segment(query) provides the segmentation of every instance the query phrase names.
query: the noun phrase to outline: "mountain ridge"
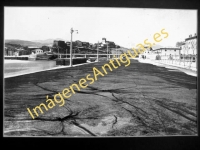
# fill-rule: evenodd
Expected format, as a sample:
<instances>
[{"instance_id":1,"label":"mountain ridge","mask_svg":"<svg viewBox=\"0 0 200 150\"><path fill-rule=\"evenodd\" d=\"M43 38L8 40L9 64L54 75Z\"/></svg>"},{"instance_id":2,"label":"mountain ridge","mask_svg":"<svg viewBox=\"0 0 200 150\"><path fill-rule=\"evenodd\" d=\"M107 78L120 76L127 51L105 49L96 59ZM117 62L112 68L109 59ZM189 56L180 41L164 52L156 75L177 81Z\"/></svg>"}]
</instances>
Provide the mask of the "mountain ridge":
<instances>
[{"instance_id":1,"label":"mountain ridge","mask_svg":"<svg viewBox=\"0 0 200 150\"><path fill-rule=\"evenodd\" d=\"M5 43L14 44L16 44L24 46L35 46L39 47L44 46L51 46L53 45L53 41L56 40L60 40L64 41L64 40L60 38L55 38L57 39L53 39L39 40L34 40L30 41L26 40L14 39L5 39Z\"/></svg>"},{"instance_id":2,"label":"mountain ridge","mask_svg":"<svg viewBox=\"0 0 200 150\"><path fill-rule=\"evenodd\" d=\"M29 41L25 40L11 39L7 39L6 38L5 43L14 44L16 44L24 46L43 46L43 44L38 42Z\"/></svg>"}]
</instances>

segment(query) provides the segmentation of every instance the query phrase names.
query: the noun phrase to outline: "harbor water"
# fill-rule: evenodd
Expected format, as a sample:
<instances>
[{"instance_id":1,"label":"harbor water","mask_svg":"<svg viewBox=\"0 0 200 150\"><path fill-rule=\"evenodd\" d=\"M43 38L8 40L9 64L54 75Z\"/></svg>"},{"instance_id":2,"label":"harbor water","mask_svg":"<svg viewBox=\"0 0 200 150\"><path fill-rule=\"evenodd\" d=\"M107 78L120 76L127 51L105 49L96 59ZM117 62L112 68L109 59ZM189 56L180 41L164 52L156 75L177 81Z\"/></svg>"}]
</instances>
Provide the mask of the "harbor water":
<instances>
[{"instance_id":1,"label":"harbor water","mask_svg":"<svg viewBox=\"0 0 200 150\"><path fill-rule=\"evenodd\" d=\"M60 66L56 66L56 61L50 60L51 61L45 60L32 61L24 60L4 60L4 76L5 78L10 77L26 74L42 71L59 67Z\"/></svg>"}]
</instances>

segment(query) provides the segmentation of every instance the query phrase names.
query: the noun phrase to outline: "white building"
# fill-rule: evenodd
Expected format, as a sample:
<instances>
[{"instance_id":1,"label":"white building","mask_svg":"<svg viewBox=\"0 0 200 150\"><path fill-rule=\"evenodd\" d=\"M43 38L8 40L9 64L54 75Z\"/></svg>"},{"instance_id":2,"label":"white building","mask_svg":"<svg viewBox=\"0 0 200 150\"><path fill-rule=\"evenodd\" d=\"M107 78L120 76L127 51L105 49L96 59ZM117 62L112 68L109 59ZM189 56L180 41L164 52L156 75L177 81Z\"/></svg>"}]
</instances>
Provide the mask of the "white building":
<instances>
[{"instance_id":1,"label":"white building","mask_svg":"<svg viewBox=\"0 0 200 150\"><path fill-rule=\"evenodd\" d=\"M37 54L42 54L43 52L44 51L40 49L39 49L32 50L32 53Z\"/></svg>"},{"instance_id":2,"label":"white building","mask_svg":"<svg viewBox=\"0 0 200 150\"><path fill-rule=\"evenodd\" d=\"M197 53L197 35L195 34L194 36L190 35L188 39L187 37L185 40L185 42L181 47L182 51L181 49L181 54L186 55L196 55Z\"/></svg>"},{"instance_id":3,"label":"white building","mask_svg":"<svg viewBox=\"0 0 200 150\"><path fill-rule=\"evenodd\" d=\"M161 59L180 59L181 55L180 50L181 52L181 48L180 48L174 47L176 48L161 48L153 50L153 53L159 55Z\"/></svg>"},{"instance_id":4,"label":"white building","mask_svg":"<svg viewBox=\"0 0 200 150\"><path fill-rule=\"evenodd\" d=\"M145 47L145 49L146 49L144 53L140 54L139 58L150 59L155 60L160 59L158 60L163 59L180 59L180 54L181 48L176 48L178 47L174 48L170 47L171 48L161 48L153 49L155 50Z\"/></svg>"}]
</instances>

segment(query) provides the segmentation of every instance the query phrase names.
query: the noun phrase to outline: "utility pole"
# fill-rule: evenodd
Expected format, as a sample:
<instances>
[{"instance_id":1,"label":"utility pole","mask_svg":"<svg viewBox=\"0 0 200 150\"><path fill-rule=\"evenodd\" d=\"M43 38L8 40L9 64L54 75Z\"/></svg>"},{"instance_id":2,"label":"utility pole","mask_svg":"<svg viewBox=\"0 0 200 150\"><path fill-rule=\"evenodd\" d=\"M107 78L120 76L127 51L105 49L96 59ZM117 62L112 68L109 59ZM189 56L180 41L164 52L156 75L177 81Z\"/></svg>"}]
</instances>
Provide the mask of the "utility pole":
<instances>
[{"instance_id":1,"label":"utility pole","mask_svg":"<svg viewBox=\"0 0 200 150\"><path fill-rule=\"evenodd\" d=\"M70 50L70 65L68 66L72 67L72 38L73 28L71 28L71 37Z\"/></svg>"},{"instance_id":2,"label":"utility pole","mask_svg":"<svg viewBox=\"0 0 200 150\"><path fill-rule=\"evenodd\" d=\"M98 48L99 44L99 40L98 42L97 49L97 62L99 62L99 46Z\"/></svg>"},{"instance_id":3,"label":"utility pole","mask_svg":"<svg viewBox=\"0 0 200 150\"><path fill-rule=\"evenodd\" d=\"M77 31L78 34L78 30L73 30L73 28L71 28L71 37L70 50L70 65L68 66L72 67L73 63L72 65L72 35L74 31Z\"/></svg>"},{"instance_id":4,"label":"utility pole","mask_svg":"<svg viewBox=\"0 0 200 150\"><path fill-rule=\"evenodd\" d=\"M108 59L108 42L107 44L107 61Z\"/></svg>"},{"instance_id":5,"label":"utility pole","mask_svg":"<svg viewBox=\"0 0 200 150\"><path fill-rule=\"evenodd\" d=\"M119 58L119 55L117 46L115 46L115 50L117 54L116 53L116 58Z\"/></svg>"},{"instance_id":6,"label":"utility pole","mask_svg":"<svg viewBox=\"0 0 200 150\"><path fill-rule=\"evenodd\" d=\"M59 46L58 49L58 58L60 58L59 55Z\"/></svg>"}]
</instances>

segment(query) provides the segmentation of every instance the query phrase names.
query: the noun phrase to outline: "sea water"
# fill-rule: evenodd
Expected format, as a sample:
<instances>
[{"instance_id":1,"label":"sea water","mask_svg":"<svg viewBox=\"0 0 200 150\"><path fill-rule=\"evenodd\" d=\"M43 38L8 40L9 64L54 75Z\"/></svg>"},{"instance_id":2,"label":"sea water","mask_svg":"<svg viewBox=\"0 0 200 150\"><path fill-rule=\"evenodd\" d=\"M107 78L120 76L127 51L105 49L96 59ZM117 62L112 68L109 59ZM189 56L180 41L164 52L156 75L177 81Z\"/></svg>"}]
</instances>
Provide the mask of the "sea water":
<instances>
[{"instance_id":1,"label":"sea water","mask_svg":"<svg viewBox=\"0 0 200 150\"><path fill-rule=\"evenodd\" d=\"M55 68L59 66L56 66L56 61L40 60L35 61L21 60L4 60L4 76L5 78L10 77L26 74L42 71L49 69Z\"/></svg>"},{"instance_id":2,"label":"sea water","mask_svg":"<svg viewBox=\"0 0 200 150\"><path fill-rule=\"evenodd\" d=\"M44 71L58 69L64 68L68 68L71 66L64 66L56 65L56 61L52 60L38 60L34 61L22 60L4 60L4 78L6 78L18 76L32 73ZM73 67L74 67L91 63L96 63L94 62L88 62L90 63L85 63L73 65Z\"/></svg>"}]
</instances>

